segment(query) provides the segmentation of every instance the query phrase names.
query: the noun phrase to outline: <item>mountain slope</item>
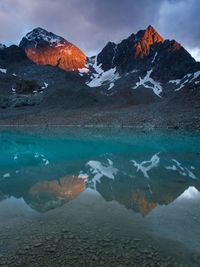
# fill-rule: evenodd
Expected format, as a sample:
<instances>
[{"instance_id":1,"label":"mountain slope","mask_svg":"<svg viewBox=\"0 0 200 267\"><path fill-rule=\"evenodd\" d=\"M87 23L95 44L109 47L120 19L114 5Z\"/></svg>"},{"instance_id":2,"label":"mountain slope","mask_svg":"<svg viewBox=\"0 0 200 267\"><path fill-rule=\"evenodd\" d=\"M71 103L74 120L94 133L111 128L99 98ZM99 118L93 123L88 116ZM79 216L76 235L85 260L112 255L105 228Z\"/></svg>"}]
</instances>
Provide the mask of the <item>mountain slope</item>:
<instances>
[{"instance_id":1,"label":"mountain slope","mask_svg":"<svg viewBox=\"0 0 200 267\"><path fill-rule=\"evenodd\" d=\"M178 43L174 40L166 40L158 34L152 26L148 26L145 30L140 30L137 34L133 34L129 37L118 44L110 42L107 44L97 56L90 59L90 66L91 70L90 77L87 84L91 87L103 87L105 92L112 94L124 87L129 87L130 89L147 88L152 90L157 96L162 97L166 94L167 91L174 91L189 85L193 85L198 84L200 77L200 63L196 62L188 52ZM187 74L189 79L186 82Z\"/></svg>"},{"instance_id":2,"label":"mountain slope","mask_svg":"<svg viewBox=\"0 0 200 267\"><path fill-rule=\"evenodd\" d=\"M109 42L97 56L88 59L80 50L63 38L40 28L36 28L22 39L20 46L1 47L0 52L0 124L25 124L102 125L116 125L130 126L183 128L187 127L200 128L200 63L196 62L191 56L180 44L173 40L166 40L158 34L153 27L149 26L148 28L132 35L118 44ZM71 49L77 53L71 53Z\"/></svg>"},{"instance_id":3,"label":"mountain slope","mask_svg":"<svg viewBox=\"0 0 200 267\"><path fill-rule=\"evenodd\" d=\"M137 34L133 34L129 37L118 44L113 43L109 42L97 56L97 65L101 64L102 70L106 71L111 68L116 67L118 71L123 72L129 71L133 69L137 65L143 62L143 60L151 54L151 47L153 44L162 43L165 41L155 30L152 26L148 26L147 30L140 30Z\"/></svg>"},{"instance_id":4,"label":"mountain slope","mask_svg":"<svg viewBox=\"0 0 200 267\"><path fill-rule=\"evenodd\" d=\"M75 71L84 68L86 64L86 57L84 53L78 48L74 45L63 38L56 35L41 28L37 28L27 34L20 42L19 46L24 49L29 59L38 64L47 65L51 65L56 66L66 71Z\"/></svg>"}]
</instances>

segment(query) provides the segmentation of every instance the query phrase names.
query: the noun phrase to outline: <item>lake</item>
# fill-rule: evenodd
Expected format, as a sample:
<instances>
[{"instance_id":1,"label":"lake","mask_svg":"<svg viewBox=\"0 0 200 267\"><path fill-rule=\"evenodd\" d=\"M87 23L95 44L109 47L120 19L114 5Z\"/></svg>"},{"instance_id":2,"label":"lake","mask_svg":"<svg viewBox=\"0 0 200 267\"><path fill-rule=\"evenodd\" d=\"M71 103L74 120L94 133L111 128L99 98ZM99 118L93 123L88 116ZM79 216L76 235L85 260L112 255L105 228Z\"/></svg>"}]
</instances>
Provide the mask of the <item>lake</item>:
<instances>
[{"instance_id":1,"label":"lake","mask_svg":"<svg viewBox=\"0 0 200 267\"><path fill-rule=\"evenodd\" d=\"M122 129L99 129L69 128L39 129L35 128L23 129L0 129L0 266L53 266L109 266L118 267L129 266L158 266L163 267L200 266L200 132L189 131Z\"/></svg>"}]
</instances>

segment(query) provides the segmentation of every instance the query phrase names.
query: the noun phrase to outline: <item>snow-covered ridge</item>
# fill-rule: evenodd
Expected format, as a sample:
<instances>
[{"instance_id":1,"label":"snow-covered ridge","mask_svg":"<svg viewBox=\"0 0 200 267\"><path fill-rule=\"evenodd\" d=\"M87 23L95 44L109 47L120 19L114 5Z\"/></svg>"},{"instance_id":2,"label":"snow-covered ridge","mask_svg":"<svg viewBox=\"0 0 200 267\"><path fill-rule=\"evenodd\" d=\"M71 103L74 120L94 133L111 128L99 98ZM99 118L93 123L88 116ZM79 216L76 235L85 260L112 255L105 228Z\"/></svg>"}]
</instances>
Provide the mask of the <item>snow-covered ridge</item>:
<instances>
[{"instance_id":1,"label":"snow-covered ridge","mask_svg":"<svg viewBox=\"0 0 200 267\"><path fill-rule=\"evenodd\" d=\"M86 84L90 87L99 87L103 85L108 85L108 89L110 90L114 85L114 82L120 78L119 74L116 69L116 67L114 68L109 69L108 71L104 71L101 67L101 63L99 66L97 62L97 58L96 56L92 65L91 63L91 65L95 71L96 72L92 74L90 78L90 81Z\"/></svg>"},{"instance_id":2,"label":"snow-covered ridge","mask_svg":"<svg viewBox=\"0 0 200 267\"><path fill-rule=\"evenodd\" d=\"M198 72L186 74L182 79L172 80L168 81L168 83L172 83L176 85L177 86L179 87L174 90L177 91L178 91L185 87L187 84L191 84L191 83L195 82L195 84L200 84L200 81L199 80L195 81L196 79L200 77L200 71L196 71Z\"/></svg>"},{"instance_id":3,"label":"snow-covered ridge","mask_svg":"<svg viewBox=\"0 0 200 267\"><path fill-rule=\"evenodd\" d=\"M65 39L59 36L45 30L41 28L37 28L27 34L24 38L28 40L29 42L33 42L35 43L35 47L37 46L38 42L43 41L44 41L50 44L50 46L54 45L55 46L62 46L68 43Z\"/></svg>"},{"instance_id":4,"label":"snow-covered ridge","mask_svg":"<svg viewBox=\"0 0 200 267\"><path fill-rule=\"evenodd\" d=\"M180 173L178 174L185 177L189 177L193 179L198 179L194 174L192 171L185 167L182 167L180 162L175 159L172 159L172 165L165 167L168 171L169 170L174 171ZM191 169L193 169L192 167Z\"/></svg>"},{"instance_id":5,"label":"snow-covered ridge","mask_svg":"<svg viewBox=\"0 0 200 267\"><path fill-rule=\"evenodd\" d=\"M133 88L133 89L137 89L138 87L143 86L147 88L152 89L155 94L160 97L161 97L160 95L162 92L162 87L160 83L153 80L150 76L152 72L152 70L149 70L144 78L139 77L140 81L136 83L136 84Z\"/></svg>"}]
</instances>

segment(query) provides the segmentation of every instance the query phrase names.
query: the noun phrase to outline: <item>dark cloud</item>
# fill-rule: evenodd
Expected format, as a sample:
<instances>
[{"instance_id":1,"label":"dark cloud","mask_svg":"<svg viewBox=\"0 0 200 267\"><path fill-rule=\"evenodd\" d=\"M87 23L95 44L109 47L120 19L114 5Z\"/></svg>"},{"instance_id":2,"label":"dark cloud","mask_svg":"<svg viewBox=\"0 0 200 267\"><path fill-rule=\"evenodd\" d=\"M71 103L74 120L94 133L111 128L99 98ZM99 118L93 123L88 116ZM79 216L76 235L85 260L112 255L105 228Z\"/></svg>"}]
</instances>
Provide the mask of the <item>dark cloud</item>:
<instances>
[{"instance_id":1,"label":"dark cloud","mask_svg":"<svg viewBox=\"0 0 200 267\"><path fill-rule=\"evenodd\" d=\"M178 39L184 43L188 46L195 47L200 47L200 22L199 18L200 2L199 0L184 0L180 1L171 1L165 2L162 6L160 10L160 18L158 22L159 26L165 34L171 37L171 38Z\"/></svg>"},{"instance_id":2,"label":"dark cloud","mask_svg":"<svg viewBox=\"0 0 200 267\"><path fill-rule=\"evenodd\" d=\"M5 0L0 2L0 21L1 27L0 38L0 42L6 41L10 40L16 42L28 31L35 27L41 26L62 36L81 47L87 53L92 53L102 48L108 40L119 41L134 32L146 27L151 24L165 37L177 40L197 54L199 53L200 41L200 23L198 11L200 10L200 0L103 0L58 0L54 1L50 0L36 0L32 1L22 0Z\"/></svg>"}]
</instances>

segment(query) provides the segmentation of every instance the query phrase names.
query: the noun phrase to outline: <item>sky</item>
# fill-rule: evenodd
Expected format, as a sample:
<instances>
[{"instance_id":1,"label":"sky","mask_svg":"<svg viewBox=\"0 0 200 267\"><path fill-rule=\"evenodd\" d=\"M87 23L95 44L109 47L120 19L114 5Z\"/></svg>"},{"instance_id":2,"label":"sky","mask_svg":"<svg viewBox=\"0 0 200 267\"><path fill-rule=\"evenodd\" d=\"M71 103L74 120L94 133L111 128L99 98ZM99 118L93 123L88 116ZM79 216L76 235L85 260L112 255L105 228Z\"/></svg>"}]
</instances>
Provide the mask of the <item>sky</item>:
<instances>
[{"instance_id":1,"label":"sky","mask_svg":"<svg viewBox=\"0 0 200 267\"><path fill-rule=\"evenodd\" d=\"M141 29L145 29L148 25L152 25L165 39L174 39L179 42L200 62L200 19L199 15L200 5L200 0L54 0L0 0L0 23L1 27L0 36L0 42L8 45L13 44L18 44L22 37L28 32L37 27L42 27L59 35L78 46L89 56L95 54L103 48L108 41L118 42Z\"/></svg>"}]
</instances>

